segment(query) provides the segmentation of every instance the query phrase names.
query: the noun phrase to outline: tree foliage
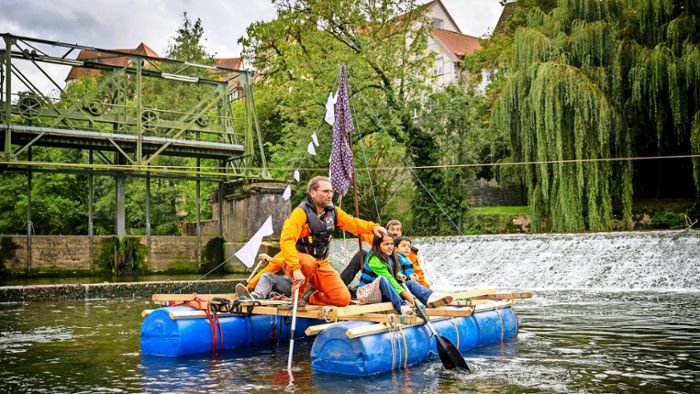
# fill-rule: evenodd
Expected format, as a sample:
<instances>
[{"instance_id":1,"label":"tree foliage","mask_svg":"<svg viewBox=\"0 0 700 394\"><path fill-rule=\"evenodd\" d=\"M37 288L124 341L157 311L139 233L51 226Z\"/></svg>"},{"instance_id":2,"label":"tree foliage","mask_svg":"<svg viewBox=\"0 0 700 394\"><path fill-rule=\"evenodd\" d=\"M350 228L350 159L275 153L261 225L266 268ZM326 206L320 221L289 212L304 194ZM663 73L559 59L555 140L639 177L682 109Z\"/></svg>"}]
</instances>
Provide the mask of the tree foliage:
<instances>
[{"instance_id":1,"label":"tree foliage","mask_svg":"<svg viewBox=\"0 0 700 394\"><path fill-rule=\"evenodd\" d=\"M468 212L467 197L476 175L485 170L472 165L488 161L493 141L487 137L488 111L488 101L484 96L472 89L466 89L459 84L445 86L442 90L429 95L424 105L419 127L433 138L439 149L439 153L434 156L433 166L455 166L422 170L421 182L426 176L433 176L439 188L430 190L432 195L440 202L439 206L433 202L426 208L431 210L431 215L413 218L417 228L425 228L433 220L439 234L448 234L462 231ZM441 212L446 207L450 207L449 211Z\"/></svg>"},{"instance_id":2,"label":"tree foliage","mask_svg":"<svg viewBox=\"0 0 700 394\"><path fill-rule=\"evenodd\" d=\"M166 57L193 63L208 64L212 62L213 56L206 49L204 42L204 28L200 17L193 22L187 17L187 12L184 12L182 25L176 30L176 34L170 39L166 51Z\"/></svg>"},{"instance_id":3,"label":"tree foliage","mask_svg":"<svg viewBox=\"0 0 700 394\"><path fill-rule=\"evenodd\" d=\"M657 178L642 165L635 167L631 161L608 161L604 159L646 155L689 154L698 147L692 140L691 126L700 108L700 65L698 3L690 1L653 0L559 0L556 7L548 13L534 7L527 16L527 27L516 30L510 55L508 80L496 104L492 120L494 128L509 131L515 160L539 163L524 167L523 176L528 189L535 231L610 230L614 207L619 207L624 221L629 222L631 217L634 173L640 178ZM682 182L692 182L689 160L664 169ZM657 168L657 175L665 170Z\"/></svg>"},{"instance_id":4,"label":"tree foliage","mask_svg":"<svg viewBox=\"0 0 700 394\"><path fill-rule=\"evenodd\" d=\"M330 140L330 127L321 125L328 92L334 91L340 64L348 66L351 99L357 130L354 134L355 156L358 163L360 146L365 146L367 157L381 157L372 165L406 163L401 155L406 153L409 161L417 165L432 165L439 153L434 136L416 126L413 117L418 99L428 92L427 80L433 55L426 51L430 25L424 7L418 7L413 0L388 0L384 1L344 0L330 2L319 0L282 0L275 2L277 18L269 22L257 22L247 29L247 38L242 39L243 55L260 74L262 81L257 87L258 97L257 103L264 124L271 123L282 124L266 132L266 140L276 142L268 148L271 153L273 166L288 167L298 162L312 133L320 129L321 146L312 164L316 167L326 167ZM418 223L421 230L429 232L436 230L436 220L426 208L434 206L434 202L422 188L416 187L413 216L425 218L425 222ZM375 193L379 206L392 206L388 199L400 189L395 182L410 179L410 173L399 177L389 173L375 172L374 184L386 185L386 191ZM440 191L444 180L427 171L418 175L429 189ZM363 213L376 212L376 208L365 198L361 198ZM358 171L362 188L368 187L369 179L362 171ZM268 108L270 112L262 113L262 108ZM384 139L390 136L394 143ZM305 173L307 177L319 174Z\"/></svg>"}]
</instances>

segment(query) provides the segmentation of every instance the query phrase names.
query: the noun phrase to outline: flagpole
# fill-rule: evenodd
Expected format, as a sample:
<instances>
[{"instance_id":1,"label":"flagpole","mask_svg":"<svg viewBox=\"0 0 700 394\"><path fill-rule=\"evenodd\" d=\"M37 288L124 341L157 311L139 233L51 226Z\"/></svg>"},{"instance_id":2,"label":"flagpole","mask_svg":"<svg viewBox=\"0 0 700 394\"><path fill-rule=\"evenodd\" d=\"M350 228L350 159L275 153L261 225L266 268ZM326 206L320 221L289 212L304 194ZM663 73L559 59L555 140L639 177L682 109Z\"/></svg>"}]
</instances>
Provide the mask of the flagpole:
<instances>
[{"instance_id":1,"label":"flagpole","mask_svg":"<svg viewBox=\"0 0 700 394\"><path fill-rule=\"evenodd\" d=\"M354 171L352 175L353 187L354 205L355 213L355 217L359 219L359 206L356 176ZM362 240L358 235L358 241L359 251L363 253ZM348 140L351 152L353 146L351 137L348 134Z\"/></svg>"},{"instance_id":2,"label":"flagpole","mask_svg":"<svg viewBox=\"0 0 700 394\"><path fill-rule=\"evenodd\" d=\"M346 231L342 229L343 236L343 240L344 260L344 264L346 267L349 263L348 254L347 242L346 237ZM338 207L342 207L342 203L343 195L339 195L338 199L338 203L337 205Z\"/></svg>"}]
</instances>

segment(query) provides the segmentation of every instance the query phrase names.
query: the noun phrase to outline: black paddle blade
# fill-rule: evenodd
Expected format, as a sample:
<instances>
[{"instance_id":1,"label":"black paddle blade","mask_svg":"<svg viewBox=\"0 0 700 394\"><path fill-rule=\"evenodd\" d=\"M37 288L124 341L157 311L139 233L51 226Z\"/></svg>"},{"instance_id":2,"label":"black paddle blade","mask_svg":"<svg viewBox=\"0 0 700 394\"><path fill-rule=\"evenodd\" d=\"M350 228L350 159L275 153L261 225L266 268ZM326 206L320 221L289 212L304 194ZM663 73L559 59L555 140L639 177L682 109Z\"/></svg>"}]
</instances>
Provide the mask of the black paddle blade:
<instances>
[{"instance_id":1,"label":"black paddle blade","mask_svg":"<svg viewBox=\"0 0 700 394\"><path fill-rule=\"evenodd\" d=\"M470 371L470 370L465 360L458 349L445 337L437 335L436 338L438 353L443 364L446 369L450 369L459 368L466 371Z\"/></svg>"},{"instance_id":2,"label":"black paddle blade","mask_svg":"<svg viewBox=\"0 0 700 394\"><path fill-rule=\"evenodd\" d=\"M469 367L458 349L446 338L438 334L426 316L426 315L419 305L416 309L416 311L422 320L423 319L425 323L436 338L438 353L443 365L447 369L459 368L466 371L470 371ZM404 282L403 286L406 291L410 293L408 288Z\"/></svg>"}]
</instances>

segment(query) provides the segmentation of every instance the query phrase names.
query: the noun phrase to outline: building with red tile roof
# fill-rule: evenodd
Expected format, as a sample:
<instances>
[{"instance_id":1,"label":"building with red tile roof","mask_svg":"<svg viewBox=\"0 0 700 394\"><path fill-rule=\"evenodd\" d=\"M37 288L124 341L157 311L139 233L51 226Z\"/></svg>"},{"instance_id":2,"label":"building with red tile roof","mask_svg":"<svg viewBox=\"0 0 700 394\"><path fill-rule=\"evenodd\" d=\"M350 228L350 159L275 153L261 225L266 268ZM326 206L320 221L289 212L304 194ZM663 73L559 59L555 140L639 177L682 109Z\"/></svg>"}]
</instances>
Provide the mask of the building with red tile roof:
<instances>
[{"instance_id":1,"label":"building with red tile roof","mask_svg":"<svg viewBox=\"0 0 700 394\"><path fill-rule=\"evenodd\" d=\"M94 61L105 64L121 67L127 66L131 57L123 56L109 52L103 52L96 50L83 49L79 53L76 60L88 61ZM97 76L101 72L98 70L85 68L77 66L73 66L64 81L69 82L84 76ZM117 49L113 51L128 53L136 55L141 55L156 58L160 57L155 51L143 43L141 43L134 49Z\"/></svg>"},{"instance_id":2,"label":"building with red tile roof","mask_svg":"<svg viewBox=\"0 0 700 394\"><path fill-rule=\"evenodd\" d=\"M476 37L475 37L437 28L433 28L433 38L441 44L445 49L451 55L456 59L461 59L467 54L469 54L481 48L480 40Z\"/></svg>"},{"instance_id":3,"label":"building with red tile roof","mask_svg":"<svg viewBox=\"0 0 700 394\"><path fill-rule=\"evenodd\" d=\"M214 60L214 64L215 66L227 68L241 70L243 66L242 63L242 59L238 57L234 58L215 58Z\"/></svg>"},{"instance_id":4,"label":"building with red tile roof","mask_svg":"<svg viewBox=\"0 0 700 394\"><path fill-rule=\"evenodd\" d=\"M129 64L131 58L127 56L121 56L115 53L89 49L85 49L80 51L76 59L77 60L97 62L114 66L125 67ZM76 66L72 66L65 80L68 83L81 77L86 76L97 77L101 71L98 70ZM140 43L135 49L116 49L112 51L145 56L152 58L160 58L159 54L157 53L144 43ZM237 57L231 58L214 58L214 65L220 67L241 70L243 66L241 58ZM149 67L147 63L144 67Z\"/></svg>"},{"instance_id":5,"label":"building with red tile roof","mask_svg":"<svg viewBox=\"0 0 700 394\"><path fill-rule=\"evenodd\" d=\"M481 46L479 38L463 34L444 5L441 0L435 0L423 5L428 8L427 13L433 22L432 34L428 44L429 49L435 53L435 64L432 71L434 89L438 90L443 86L458 82L468 77L466 72L460 66L464 56L479 50Z\"/></svg>"}]
</instances>

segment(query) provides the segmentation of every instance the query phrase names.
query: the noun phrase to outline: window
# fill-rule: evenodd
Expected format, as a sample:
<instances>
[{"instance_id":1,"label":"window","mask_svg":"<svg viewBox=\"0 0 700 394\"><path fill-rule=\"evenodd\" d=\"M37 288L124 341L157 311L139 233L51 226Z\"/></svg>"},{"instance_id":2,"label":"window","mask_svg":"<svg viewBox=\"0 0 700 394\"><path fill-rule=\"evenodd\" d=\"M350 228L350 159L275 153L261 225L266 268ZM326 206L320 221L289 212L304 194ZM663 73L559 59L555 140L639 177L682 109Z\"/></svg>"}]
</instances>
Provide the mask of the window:
<instances>
[{"instance_id":1,"label":"window","mask_svg":"<svg viewBox=\"0 0 700 394\"><path fill-rule=\"evenodd\" d=\"M435 64L433 70L433 76L443 75L444 71L444 60L443 56L437 56L435 62Z\"/></svg>"},{"instance_id":2,"label":"window","mask_svg":"<svg viewBox=\"0 0 700 394\"><path fill-rule=\"evenodd\" d=\"M443 27L443 19L433 18L433 27L442 29Z\"/></svg>"}]
</instances>

